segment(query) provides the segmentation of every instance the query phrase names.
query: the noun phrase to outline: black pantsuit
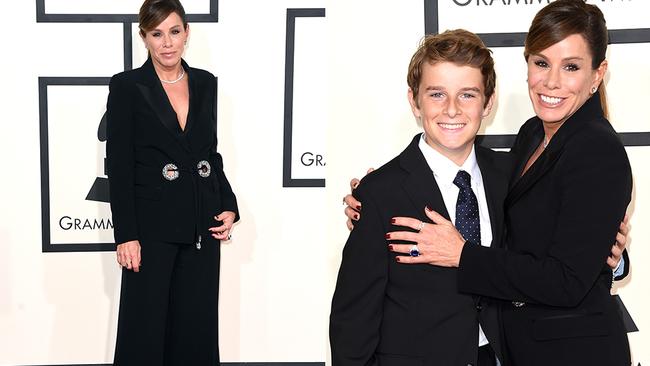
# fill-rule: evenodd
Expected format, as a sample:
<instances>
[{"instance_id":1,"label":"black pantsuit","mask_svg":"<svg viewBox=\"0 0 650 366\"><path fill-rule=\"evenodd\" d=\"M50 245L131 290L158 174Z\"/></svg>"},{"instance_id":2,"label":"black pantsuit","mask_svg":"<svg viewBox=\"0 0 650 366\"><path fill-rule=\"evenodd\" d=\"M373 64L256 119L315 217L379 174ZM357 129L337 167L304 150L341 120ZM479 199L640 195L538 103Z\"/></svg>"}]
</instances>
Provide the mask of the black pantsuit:
<instances>
[{"instance_id":1,"label":"black pantsuit","mask_svg":"<svg viewBox=\"0 0 650 366\"><path fill-rule=\"evenodd\" d=\"M214 365L218 363L217 315L219 272L219 241L211 237L207 228L222 225L212 218L224 211L238 212L236 198L224 173L222 160L216 149L216 83L213 75L203 70L191 68L183 61L189 88L189 108L185 130L181 130L176 115L149 59L142 67L115 75L111 80L107 108L107 162L110 187L110 197L116 244L138 239L142 248L142 265L139 273L123 270L115 365Z\"/></svg>"},{"instance_id":2,"label":"black pantsuit","mask_svg":"<svg viewBox=\"0 0 650 366\"><path fill-rule=\"evenodd\" d=\"M130 365L134 364L147 365L218 365L219 359L217 327L219 260L220 247L212 237L204 241L201 250L197 250L193 245L169 243L145 240L141 241L143 265L139 273L123 269L117 344L115 358L115 365Z\"/></svg>"}]
</instances>

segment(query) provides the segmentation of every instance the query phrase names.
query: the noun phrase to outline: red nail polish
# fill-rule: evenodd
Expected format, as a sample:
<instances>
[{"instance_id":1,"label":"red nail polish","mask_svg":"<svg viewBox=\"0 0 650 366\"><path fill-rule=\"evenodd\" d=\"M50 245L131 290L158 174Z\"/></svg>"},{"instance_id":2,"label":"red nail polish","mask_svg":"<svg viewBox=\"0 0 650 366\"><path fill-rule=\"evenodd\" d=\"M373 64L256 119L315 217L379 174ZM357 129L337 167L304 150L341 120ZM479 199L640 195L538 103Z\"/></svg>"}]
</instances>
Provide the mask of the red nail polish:
<instances>
[{"instance_id":1,"label":"red nail polish","mask_svg":"<svg viewBox=\"0 0 650 366\"><path fill-rule=\"evenodd\" d=\"M426 210L429 211L433 211L427 204L426 206Z\"/></svg>"},{"instance_id":2,"label":"red nail polish","mask_svg":"<svg viewBox=\"0 0 650 366\"><path fill-rule=\"evenodd\" d=\"M391 252L393 249L393 245L389 245L388 248Z\"/></svg>"},{"instance_id":3,"label":"red nail polish","mask_svg":"<svg viewBox=\"0 0 650 366\"><path fill-rule=\"evenodd\" d=\"M356 208L357 211L361 211L361 205L357 205Z\"/></svg>"},{"instance_id":4,"label":"red nail polish","mask_svg":"<svg viewBox=\"0 0 650 366\"><path fill-rule=\"evenodd\" d=\"M354 217L355 220L359 220L359 215L357 214L355 214Z\"/></svg>"},{"instance_id":5,"label":"red nail polish","mask_svg":"<svg viewBox=\"0 0 650 366\"><path fill-rule=\"evenodd\" d=\"M396 257L396 262L400 262L400 257L398 257L400 256Z\"/></svg>"},{"instance_id":6,"label":"red nail polish","mask_svg":"<svg viewBox=\"0 0 650 366\"><path fill-rule=\"evenodd\" d=\"M390 239L390 235L388 232L386 235L385 233L385 238L388 239Z\"/></svg>"}]
</instances>

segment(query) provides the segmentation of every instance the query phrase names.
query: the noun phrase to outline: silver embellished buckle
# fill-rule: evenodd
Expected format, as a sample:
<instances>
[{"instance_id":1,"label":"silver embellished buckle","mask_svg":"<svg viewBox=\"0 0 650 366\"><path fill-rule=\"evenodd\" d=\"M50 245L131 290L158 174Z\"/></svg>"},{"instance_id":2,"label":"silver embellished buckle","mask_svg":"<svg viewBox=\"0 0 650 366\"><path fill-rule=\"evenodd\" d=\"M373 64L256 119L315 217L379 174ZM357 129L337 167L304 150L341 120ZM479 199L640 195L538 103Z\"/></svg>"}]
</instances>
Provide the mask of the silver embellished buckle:
<instances>
[{"instance_id":1,"label":"silver embellished buckle","mask_svg":"<svg viewBox=\"0 0 650 366\"><path fill-rule=\"evenodd\" d=\"M525 302L513 301L512 300L512 305L515 307L519 308L524 306L525 305L527 304Z\"/></svg>"},{"instance_id":2,"label":"silver embellished buckle","mask_svg":"<svg viewBox=\"0 0 650 366\"><path fill-rule=\"evenodd\" d=\"M172 181L178 178L179 177L179 173L178 168L175 164L171 163L167 164L163 167L162 172L163 177L167 180Z\"/></svg>"},{"instance_id":3,"label":"silver embellished buckle","mask_svg":"<svg viewBox=\"0 0 650 366\"><path fill-rule=\"evenodd\" d=\"M204 160L201 160L197 165L198 173L201 177L206 178L210 176L211 171L211 167L208 161Z\"/></svg>"}]
</instances>

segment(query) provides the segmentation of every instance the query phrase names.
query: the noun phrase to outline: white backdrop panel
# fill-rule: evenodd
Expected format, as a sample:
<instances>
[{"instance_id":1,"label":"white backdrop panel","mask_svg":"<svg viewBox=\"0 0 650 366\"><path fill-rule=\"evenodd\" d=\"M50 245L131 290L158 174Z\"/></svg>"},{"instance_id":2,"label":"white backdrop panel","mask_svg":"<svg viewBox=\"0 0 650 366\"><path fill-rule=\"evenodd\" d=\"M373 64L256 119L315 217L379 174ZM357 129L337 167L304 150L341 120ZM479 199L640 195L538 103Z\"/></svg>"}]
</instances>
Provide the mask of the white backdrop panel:
<instances>
[{"instance_id":1,"label":"white backdrop panel","mask_svg":"<svg viewBox=\"0 0 650 366\"><path fill-rule=\"evenodd\" d=\"M52 244L95 243L113 243L113 236L110 206L102 202L91 201L85 199L96 178L104 175L105 144L98 142L97 133L101 118L105 110L105 101L108 88L104 86L49 86L48 91L48 135L50 144L49 152L50 232Z\"/></svg>"},{"instance_id":2,"label":"white backdrop panel","mask_svg":"<svg viewBox=\"0 0 650 366\"><path fill-rule=\"evenodd\" d=\"M109 1L103 0L44 0L45 4L45 12L55 14L136 14L142 4L142 0L113 0ZM184 0L182 3L186 13L210 13L209 0Z\"/></svg>"},{"instance_id":3,"label":"white backdrop panel","mask_svg":"<svg viewBox=\"0 0 650 366\"><path fill-rule=\"evenodd\" d=\"M479 33L496 33L527 32L534 15L545 5L552 1L546 0L438 0L440 29L449 29L467 27L467 22L472 22L472 31ZM648 28L648 23L646 15L647 9L647 3L642 0L588 0L588 2L599 6L605 15L609 29Z\"/></svg>"}]
</instances>

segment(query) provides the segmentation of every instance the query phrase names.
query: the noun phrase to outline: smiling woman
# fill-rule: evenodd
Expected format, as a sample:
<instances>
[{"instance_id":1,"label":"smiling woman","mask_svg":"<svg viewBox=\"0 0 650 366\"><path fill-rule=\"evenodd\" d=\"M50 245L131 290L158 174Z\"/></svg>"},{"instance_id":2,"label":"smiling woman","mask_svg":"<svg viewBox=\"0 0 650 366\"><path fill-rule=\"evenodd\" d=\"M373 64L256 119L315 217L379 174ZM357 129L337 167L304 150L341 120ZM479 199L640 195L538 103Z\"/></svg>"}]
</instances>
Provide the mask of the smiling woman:
<instances>
[{"instance_id":1,"label":"smiling woman","mask_svg":"<svg viewBox=\"0 0 650 366\"><path fill-rule=\"evenodd\" d=\"M536 113L547 125L559 128L566 119L575 113L578 109L595 91L607 68L607 62L603 61L595 70L591 70L591 58L589 54L589 47L581 35L573 34L545 49L528 57L528 81L530 98Z\"/></svg>"},{"instance_id":2,"label":"smiling woman","mask_svg":"<svg viewBox=\"0 0 650 366\"><path fill-rule=\"evenodd\" d=\"M214 76L206 71L190 67L182 58L189 31L182 5L176 0L146 0L140 10L140 35L149 53L149 58L142 67L115 75L111 80L107 108L107 164L110 187L110 198L118 262L123 268L115 361L115 365L216 365L219 361L217 322L220 240L229 240L233 224L238 220L237 202L223 171L222 159L217 150L215 105L216 101L216 88Z\"/></svg>"}]
</instances>

